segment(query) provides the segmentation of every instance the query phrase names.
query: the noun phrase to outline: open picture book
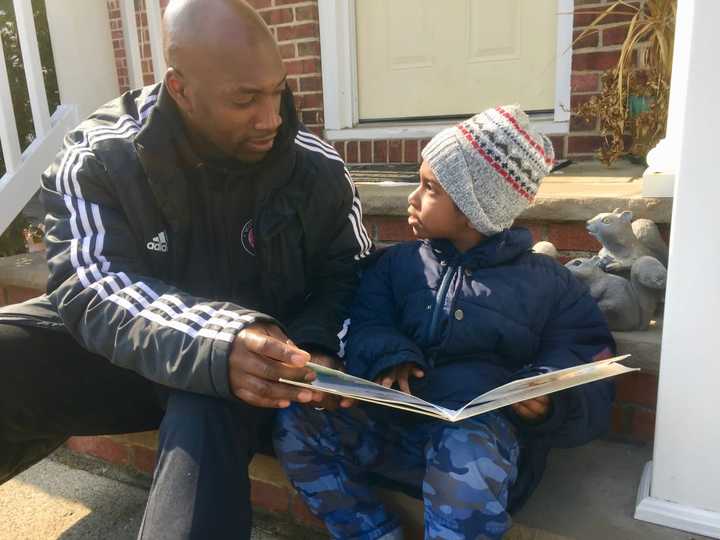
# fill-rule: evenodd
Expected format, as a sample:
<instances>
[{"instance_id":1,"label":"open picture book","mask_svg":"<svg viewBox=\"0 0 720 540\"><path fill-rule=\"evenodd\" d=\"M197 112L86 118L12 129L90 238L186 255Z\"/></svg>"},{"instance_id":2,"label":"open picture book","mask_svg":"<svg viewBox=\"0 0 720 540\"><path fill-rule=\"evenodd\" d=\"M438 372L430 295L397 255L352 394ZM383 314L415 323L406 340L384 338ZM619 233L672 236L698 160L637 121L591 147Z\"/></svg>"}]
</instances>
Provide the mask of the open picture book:
<instances>
[{"instance_id":1,"label":"open picture book","mask_svg":"<svg viewBox=\"0 0 720 540\"><path fill-rule=\"evenodd\" d=\"M580 365L535 376L516 380L498 387L475 398L457 410L448 409L403 392L329 368L311 363L307 365L315 371L317 378L311 383L281 379L284 383L313 389L337 395L426 415L452 422L456 422L519 402L607 378L639 370L639 368L630 368L619 363L631 355L624 355Z\"/></svg>"}]
</instances>

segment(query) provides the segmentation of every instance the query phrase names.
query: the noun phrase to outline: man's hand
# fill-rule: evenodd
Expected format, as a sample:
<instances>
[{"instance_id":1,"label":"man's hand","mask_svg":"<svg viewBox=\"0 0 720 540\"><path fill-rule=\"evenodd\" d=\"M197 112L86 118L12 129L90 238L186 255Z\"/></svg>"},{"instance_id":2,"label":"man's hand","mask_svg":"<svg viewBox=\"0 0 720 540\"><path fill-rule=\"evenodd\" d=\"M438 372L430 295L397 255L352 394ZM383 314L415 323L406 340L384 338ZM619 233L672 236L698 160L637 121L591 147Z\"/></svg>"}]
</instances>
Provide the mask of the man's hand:
<instances>
[{"instance_id":1,"label":"man's hand","mask_svg":"<svg viewBox=\"0 0 720 540\"><path fill-rule=\"evenodd\" d=\"M545 420L549 414L551 409L551 401L549 396L545 395L537 398L527 400L512 404L511 407L516 414L529 423L537 424Z\"/></svg>"},{"instance_id":2,"label":"man's hand","mask_svg":"<svg viewBox=\"0 0 720 540\"><path fill-rule=\"evenodd\" d=\"M316 393L315 401L317 401L316 407L332 411L339 407L344 408L355 406L356 400L349 398L326 393ZM311 362L333 369L342 370L342 366L340 360L333 356L321 353L313 353L311 356Z\"/></svg>"},{"instance_id":3,"label":"man's hand","mask_svg":"<svg viewBox=\"0 0 720 540\"><path fill-rule=\"evenodd\" d=\"M260 323L249 326L239 332L232 345L229 360L229 381L231 390L235 396L253 406L272 408L284 408L289 406L291 401L307 403L315 399L320 399L320 393L278 382L280 378L309 382L315 379L315 373L305 366L310 359L310 354L296 347L278 327L270 324Z\"/></svg>"},{"instance_id":4,"label":"man's hand","mask_svg":"<svg viewBox=\"0 0 720 540\"><path fill-rule=\"evenodd\" d=\"M410 395L409 379L412 374L415 378L420 378L424 377L424 373L420 367L416 364L411 362L407 362L396 366L388 370L379 376L375 382L384 386L390 389L396 382L398 385L400 390Z\"/></svg>"}]
</instances>

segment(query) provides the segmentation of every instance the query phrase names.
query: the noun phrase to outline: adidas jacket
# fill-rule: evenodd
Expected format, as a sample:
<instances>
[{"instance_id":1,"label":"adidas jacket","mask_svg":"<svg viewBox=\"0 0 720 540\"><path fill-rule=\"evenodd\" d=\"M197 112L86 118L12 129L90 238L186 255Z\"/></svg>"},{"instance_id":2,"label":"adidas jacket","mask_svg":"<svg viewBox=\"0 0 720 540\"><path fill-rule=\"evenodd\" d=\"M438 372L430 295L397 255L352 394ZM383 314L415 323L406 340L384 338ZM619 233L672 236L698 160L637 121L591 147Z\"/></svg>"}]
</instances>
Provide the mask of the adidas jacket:
<instances>
[{"instance_id":1,"label":"adidas jacket","mask_svg":"<svg viewBox=\"0 0 720 540\"><path fill-rule=\"evenodd\" d=\"M299 126L289 90L283 96L281 113L284 120L272 152L259 166L255 217L256 245L265 310L262 314L224 300L193 297L177 287L188 253L190 203L182 167L184 138L162 110L172 101L159 84L128 93L104 106L66 136L65 145L54 164L43 174L41 196L46 209L47 251L50 274L46 295L25 303L0 309L0 321L47 327L69 332L83 347L164 386L230 398L227 363L232 341L242 328L257 321L277 322L298 345L337 352L345 311L357 284L356 263L373 248L362 224L360 198L336 150Z\"/></svg>"}]
</instances>

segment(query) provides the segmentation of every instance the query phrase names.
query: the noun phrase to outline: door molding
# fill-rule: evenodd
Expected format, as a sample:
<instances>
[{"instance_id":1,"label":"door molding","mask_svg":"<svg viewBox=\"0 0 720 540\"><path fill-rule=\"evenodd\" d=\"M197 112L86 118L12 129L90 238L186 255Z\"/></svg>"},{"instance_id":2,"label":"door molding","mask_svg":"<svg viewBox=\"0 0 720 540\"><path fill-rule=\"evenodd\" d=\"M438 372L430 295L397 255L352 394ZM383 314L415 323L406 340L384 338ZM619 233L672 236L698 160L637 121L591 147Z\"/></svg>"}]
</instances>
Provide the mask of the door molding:
<instances>
[{"instance_id":1,"label":"door molding","mask_svg":"<svg viewBox=\"0 0 720 540\"><path fill-rule=\"evenodd\" d=\"M387 124L381 127L359 127L356 28L355 0L318 0L319 14L325 127L328 138L353 138L356 130L367 137L369 131L377 130L379 138L390 128ZM557 0L557 15L558 19L556 49L555 102L553 117L550 122L545 116L537 127L548 133L568 133L570 115L572 44L574 0ZM406 122L402 131L405 138L414 138L412 123ZM427 133L428 124L418 125L418 138Z\"/></svg>"}]
</instances>

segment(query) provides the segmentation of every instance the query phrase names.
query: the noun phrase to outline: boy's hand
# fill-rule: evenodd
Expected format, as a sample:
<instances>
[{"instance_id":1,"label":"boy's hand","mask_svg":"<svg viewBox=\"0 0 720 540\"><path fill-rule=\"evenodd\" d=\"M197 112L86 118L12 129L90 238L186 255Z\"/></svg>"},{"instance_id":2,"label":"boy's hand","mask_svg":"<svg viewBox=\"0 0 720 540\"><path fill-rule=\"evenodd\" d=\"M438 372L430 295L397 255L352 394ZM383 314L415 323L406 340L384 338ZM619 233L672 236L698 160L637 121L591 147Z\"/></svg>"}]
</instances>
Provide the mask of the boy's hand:
<instances>
[{"instance_id":1,"label":"boy's hand","mask_svg":"<svg viewBox=\"0 0 720 540\"><path fill-rule=\"evenodd\" d=\"M338 408L349 408L355 405L356 400L350 398L333 395L333 394L317 392L313 399L315 406L319 409L324 409L332 411ZM312 353L310 362L334 369L343 371L341 361L336 357L322 353Z\"/></svg>"},{"instance_id":2,"label":"boy's hand","mask_svg":"<svg viewBox=\"0 0 720 540\"><path fill-rule=\"evenodd\" d=\"M551 401L549 396L545 395L537 398L527 400L512 404L511 407L514 412L524 420L530 423L539 423L545 420L549 414L551 409Z\"/></svg>"},{"instance_id":3,"label":"boy's hand","mask_svg":"<svg viewBox=\"0 0 720 540\"><path fill-rule=\"evenodd\" d=\"M408 394L412 394L409 387L409 377L412 375L417 378L422 378L425 374L416 363L408 362L396 366L388 370L377 378L375 382L390 389L396 382L398 385L400 390Z\"/></svg>"}]
</instances>

